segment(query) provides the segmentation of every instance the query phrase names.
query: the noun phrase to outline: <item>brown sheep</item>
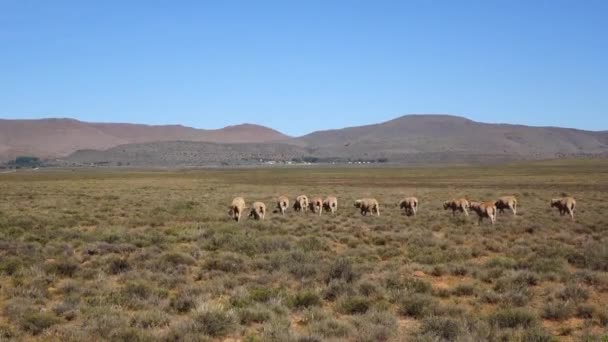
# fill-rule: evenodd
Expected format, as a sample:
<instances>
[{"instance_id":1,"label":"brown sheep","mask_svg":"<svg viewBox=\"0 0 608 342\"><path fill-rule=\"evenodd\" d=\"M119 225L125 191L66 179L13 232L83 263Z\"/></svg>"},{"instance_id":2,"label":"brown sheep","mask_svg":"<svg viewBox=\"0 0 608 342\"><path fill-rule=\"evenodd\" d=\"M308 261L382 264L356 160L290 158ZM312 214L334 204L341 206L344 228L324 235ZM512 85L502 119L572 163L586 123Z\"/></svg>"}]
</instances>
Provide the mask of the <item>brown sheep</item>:
<instances>
[{"instance_id":1,"label":"brown sheep","mask_svg":"<svg viewBox=\"0 0 608 342\"><path fill-rule=\"evenodd\" d=\"M479 218L479 224L481 224L484 217L486 217L490 219L492 225L495 225L496 219L497 209L494 202L490 201L486 202L475 202L471 201L469 205L470 205L470 209L476 212Z\"/></svg>"},{"instance_id":2,"label":"brown sheep","mask_svg":"<svg viewBox=\"0 0 608 342\"><path fill-rule=\"evenodd\" d=\"M257 220L262 220L265 218L266 208L265 204L261 202L254 202L251 209L249 217L252 217Z\"/></svg>"},{"instance_id":3,"label":"brown sheep","mask_svg":"<svg viewBox=\"0 0 608 342\"><path fill-rule=\"evenodd\" d=\"M283 216L285 213L285 212L289 206L289 199L285 196L279 196L277 202L277 208L281 213Z\"/></svg>"},{"instance_id":4,"label":"brown sheep","mask_svg":"<svg viewBox=\"0 0 608 342\"><path fill-rule=\"evenodd\" d=\"M245 209L245 200L241 197L238 197L234 198L229 208L229 216L238 222L240 222L241 215Z\"/></svg>"},{"instance_id":5,"label":"brown sheep","mask_svg":"<svg viewBox=\"0 0 608 342\"><path fill-rule=\"evenodd\" d=\"M309 203L309 207L311 211L311 212L316 213L320 216L322 215L323 207L323 199L320 197L314 197Z\"/></svg>"},{"instance_id":6,"label":"brown sheep","mask_svg":"<svg viewBox=\"0 0 608 342\"><path fill-rule=\"evenodd\" d=\"M443 206L445 210L449 209L453 210L452 211L454 217L456 211L458 211L462 212L468 217L469 215L468 210L470 206L469 202L466 198L462 198L460 199L452 199L454 200L444 202Z\"/></svg>"},{"instance_id":7,"label":"brown sheep","mask_svg":"<svg viewBox=\"0 0 608 342\"><path fill-rule=\"evenodd\" d=\"M555 198L551 200L551 207L554 208L558 208L559 211L562 216L568 213L573 221L574 221L574 212L576 205L576 200L572 197L564 197L562 198Z\"/></svg>"},{"instance_id":8,"label":"brown sheep","mask_svg":"<svg viewBox=\"0 0 608 342\"><path fill-rule=\"evenodd\" d=\"M374 214L374 212L380 217L380 213L379 204L377 200L373 198L363 198L365 199L360 199L355 201L354 206L357 208L359 208L362 215L365 216L369 213Z\"/></svg>"},{"instance_id":9,"label":"brown sheep","mask_svg":"<svg viewBox=\"0 0 608 342\"><path fill-rule=\"evenodd\" d=\"M409 197L404 199L399 202L399 208L405 210L406 215L411 216L409 215L413 215L416 216L418 207L418 199L415 197Z\"/></svg>"},{"instance_id":10,"label":"brown sheep","mask_svg":"<svg viewBox=\"0 0 608 342\"><path fill-rule=\"evenodd\" d=\"M328 196L323 202L323 208L324 210L332 213L333 214L337 211L338 205L338 201L336 197L334 196Z\"/></svg>"},{"instance_id":11,"label":"brown sheep","mask_svg":"<svg viewBox=\"0 0 608 342\"><path fill-rule=\"evenodd\" d=\"M518 203L516 197L514 196L502 196L495 201L495 205L499 212L504 213L505 208L506 209L510 209L513 213L514 216L516 216Z\"/></svg>"},{"instance_id":12,"label":"brown sheep","mask_svg":"<svg viewBox=\"0 0 608 342\"><path fill-rule=\"evenodd\" d=\"M299 195L296 199L293 206L294 211L301 211L306 213L308 211L309 205L308 197L304 195Z\"/></svg>"}]
</instances>

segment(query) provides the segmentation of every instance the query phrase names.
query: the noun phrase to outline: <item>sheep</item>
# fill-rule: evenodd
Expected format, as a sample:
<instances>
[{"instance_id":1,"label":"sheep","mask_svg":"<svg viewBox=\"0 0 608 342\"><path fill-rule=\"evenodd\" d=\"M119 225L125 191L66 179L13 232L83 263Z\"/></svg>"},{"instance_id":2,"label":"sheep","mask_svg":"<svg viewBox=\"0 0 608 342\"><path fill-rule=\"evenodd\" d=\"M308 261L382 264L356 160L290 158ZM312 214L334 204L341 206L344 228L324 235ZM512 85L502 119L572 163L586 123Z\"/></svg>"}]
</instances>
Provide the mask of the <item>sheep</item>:
<instances>
[{"instance_id":1,"label":"sheep","mask_svg":"<svg viewBox=\"0 0 608 342\"><path fill-rule=\"evenodd\" d=\"M452 211L453 216L455 216L455 212L458 211L462 212L468 217L469 215L468 210L470 206L468 200L464 198L460 198L462 199L454 199L443 203L444 210L451 209Z\"/></svg>"},{"instance_id":2,"label":"sheep","mask_svg":"<svg viewBox=\"0 0 608 342\"><path fill-rule=\"evenodd\" d=\"M277 208L281 213L283 216L285 213L285 212L289 206L289 199L285 196L279 196L277 202Z\"/></svg>"},{"instance_id":3,"label":"sheep","mask_svg":"<svg viewBox=\"0 0 608 342\"><path fill-rule=\"evenodd\" d=\"M479 218L479 224L481 224L484 217L486 217L490 219L492 225L495 225L497 209L493 201L483 202L477 202L471 201L469 204L471 210L475 211Z\"/></svg>"},{"instance_id":4,"label":"sheep","mask_svg":"<svg viewBox=\"0 0 608 342\"><path fill-rule=\"evenodd\" d=\"M570 216L571 218L574 222L574 212L576 205L576 200L572 197L564 197L560 198L555 198L551 200L551 207L553 208L557 208L562 216L566 214L566 211Z\"/></svg>"},{"instance_id":5,"label":"sheep","mask_svg":"<svg viewBox=\"0 0 608 342\"><path fill-rule=\"evenodd\" d=\"M399 202L399 208L405 210L406 215L412 215L416 216L418 207L418 199L415 197L409 197L404 199Z\"/></svg>"},{"instance_id":6,"label":"sheep","mask_svg":"<svg viewBox=\"0 0 608 342\"><path fill-rule=\"evenodd\" d=\"M238 197L234 198L229 208L229 215L230 217L238 222L240 222L241 215L243 212L245 208L245 200L241 197Z\"/></svg>"},{"instance_id":7,"label":"sheep","mask_svg":"<svg viewBox=\"0 0 608 342\"><path fill-rule=\"evenodd\" d=\"M362 215L365 216L369 213L374 214L374 212L380 217L380 213L379 204L377 200L373 198L364 198L362 199L356 200L354 204L354 207L359 208Z\"/></svg>"},{"instance_id":8,"label":"sheep","mask_svg":"<svg viewBox=\"0 0 608 342\"><path fill-rule=\"evenodd\" d=\"M249 217L252 217L257 220L264 220L266 211L266 207L264 203L262 202L254 202L251 209Z\"/></svg>"},{"instance_id":9,"label":"sheep","mask_svg":"<svg viewBox=\"0 0 608 342\"><path fill-rule=\"evenodd\" d=\"M328 196L323 202L323 206L324 210L325 210L332 213L333 215L337 210L338 206L338 202L336 197L334 196Z\"/></svg>"},{"instance_id":10,"label":"sheep","mask_svg":"<svg viewBox=\"0 0 608 342\"><path fill-rule=\"evenodd\" d=\"M309 202L309 206L310 210L314 213L318 213L319 217L320 216L322 215L323 207L323 199L320 197L315 197Z\"/></svg>"},{"instance_id":11,"label":"sheep","mask_svg":"<svg viewBox=\"0 0 608 342\"><path fill-rule=\"evenodd\" d=\"M514 196L502 196L495 201L495 205L499 211L499 212L504 213L504 209L509 209L513 212L513 216L516 216L518 203L516 197Z\"/></svg>"},{"instance_id":12,"label":"sheep","mask_svg":"<svg viewBox=\"0 0 608 342\"><path fill-rule=\"evenodd\" d=\"M305 195L301 195L296 198L296 199L293 206L294 211L299 211L304 212L306 213L308 211L309 205L308 197Z\"/></svg>"}]
</instances>

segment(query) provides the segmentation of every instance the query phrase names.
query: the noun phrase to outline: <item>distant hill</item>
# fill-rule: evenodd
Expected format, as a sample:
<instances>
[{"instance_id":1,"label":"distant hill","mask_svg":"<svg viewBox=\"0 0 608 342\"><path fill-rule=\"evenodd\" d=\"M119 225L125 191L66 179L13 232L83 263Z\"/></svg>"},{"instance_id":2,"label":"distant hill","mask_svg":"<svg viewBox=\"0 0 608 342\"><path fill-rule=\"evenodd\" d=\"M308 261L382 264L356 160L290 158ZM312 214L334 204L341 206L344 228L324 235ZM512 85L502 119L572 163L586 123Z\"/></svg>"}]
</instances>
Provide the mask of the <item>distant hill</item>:
<instances>
[{"instance_id":1,"label":"distant hill","mask_svg":"<svg viewBox=\"0 0 608 342\"><path fill-rule=\"evenodd\" d=\"M385 122L371 125L316 132L300 137L292 138L270 128L248 124L227 127L216 130L204 130L181 126L157 126L105 123L89 123L66 119L26 120L0 120L0 158L13 158L19 155L64 159L71 163L82 164L152 166L189 166L249 164L272 160L281 161L301 160L351 162L433 163L487 163L520 160L560 158L581 156L608 157L608 131L597 132L555 127L533 127L520 125L479 123L462 117L447 115L407 115Z\"/></svg>"},{"instance_id":2,"label":"distant hill","mask_svg":"<svg viewBox=\"0 0 608 342\"><path fill-rule=\"evenodd\" d=\"M94 149L103 150L123 144L149 142L182 140L189 141L199 141L223 143L254 143L278 141L288 139L288 137L274 130L262 126L247 124L235 126L231 126L216 130L208 130L198 129L177 125L168 125L156 126L136 124L114 123L91 123L70 119L42 119L40 120L0 120L0 161L14 158L23 155L46 158L63 157L81 149Z\"/></svg>"},{"instance_id":3,"label":"distant hill","mask_svg":"<svg viewBox=\"0 0 608 342\"><path fill-rule=\"evenodd\" d=\"M466 156L473 159L477 156L492 156L499 159L529 159L552 158L562 155L601 154L608 151L608 132L593 132L566 128L544 127L534 127L519 125L479 123L462 117L446 115L408 115L379 124L316 132L296 139L301 141L319 156L340 156L350 158L364 156L375 158L380 156L395 160L404 160L417 156L424 159L426 154L430 159L460 157Z\"/></svg>"}]
</instances>

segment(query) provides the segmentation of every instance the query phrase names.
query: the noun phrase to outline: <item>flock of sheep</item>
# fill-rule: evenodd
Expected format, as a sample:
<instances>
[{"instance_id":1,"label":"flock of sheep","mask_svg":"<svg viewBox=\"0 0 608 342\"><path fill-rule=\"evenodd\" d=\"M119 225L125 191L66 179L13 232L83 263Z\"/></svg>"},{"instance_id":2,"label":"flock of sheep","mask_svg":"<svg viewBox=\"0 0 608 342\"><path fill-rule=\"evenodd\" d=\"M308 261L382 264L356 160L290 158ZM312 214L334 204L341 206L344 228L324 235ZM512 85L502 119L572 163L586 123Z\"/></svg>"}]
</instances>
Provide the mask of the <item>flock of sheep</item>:
<instances>
[{"instance_id":1,"label":"flock of sheep","mask_svg":"<svg viewBox=\"0 0 608 342\"><path fill-rule=\"evenodd\" d=\"M483 202L470 201L464 198L447 201L442 204L445 210L451 209L454 216L457 211L464 213L468 218L470 209L478 215L480 224L484 218L489 218L493 225L496 221L497 210L503 213L505 209L511 210L513 215L517 215L517 200L515 196L503 196L496 200ZM320 197L316 197L310 200L304 195L299 195L292 206L295 211L307 213L308 210L320 216L324 211L335 213L338 208L338 199L334 196L329 196L324 199ZM573 197L564 197L550 200L551 207L557 208L562 216L568 213L573 221L576 202ZM380 209L379 202L373 198L364 198L354 201L354 207L358 208L363 216L368 214L380 216ZM247 209L245 201L242 197L235 197L232 202L229 211L230 217L239 222L243 213ZM409 197L399 201L399 208L404 210L407 215L416 215L420 204L416 197ZM250 209L249 217L258 220L263 220L267 211L266 206L263 202L255 201ZM285 196L278 196L276 208L283 216L289 207L289 199Z\"/></svg>"}]
</instances>

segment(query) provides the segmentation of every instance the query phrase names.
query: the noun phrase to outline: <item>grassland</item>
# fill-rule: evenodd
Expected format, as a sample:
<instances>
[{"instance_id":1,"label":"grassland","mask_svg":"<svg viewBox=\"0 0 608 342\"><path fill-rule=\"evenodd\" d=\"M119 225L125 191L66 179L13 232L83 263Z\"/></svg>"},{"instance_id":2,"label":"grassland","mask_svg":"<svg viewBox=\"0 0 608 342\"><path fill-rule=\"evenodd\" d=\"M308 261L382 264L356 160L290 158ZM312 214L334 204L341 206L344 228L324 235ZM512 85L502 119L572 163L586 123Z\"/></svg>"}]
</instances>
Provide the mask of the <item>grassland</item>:
<instances>
[{"instance_id":1,"label":"grassland","mask_svg":"<svg viewBox=\"0 0 608 342\"><path fill-rule=\"evenodd\" d=\"M520 164L486 167L350 169L340 168L160 171L67 170L0 174L0 340L123 341L205 341L209 340L276 341L442 341L498 341L605 340L608 327L608 185L608 163L597 161ZM275 197L282 193L293 199L298 195L337 195L341 204L337 215L269 214L264 222L246 220L238 224L228 219L227 206L234 196L244 196L248 203L261 199L271 208ZM462 196L485 200L508 194L519 196L519 215L499 214L496 226L448 213L440 206L444 200ZM551 209L547 200L565 193L575 196L579 204L575 223ZM357 197L377 197L382 206L382 217L361 217L351 204ZM407 217L396 208L400 197L415 195L422 201L418 217Z\"/></svg>"}]
</instances>

